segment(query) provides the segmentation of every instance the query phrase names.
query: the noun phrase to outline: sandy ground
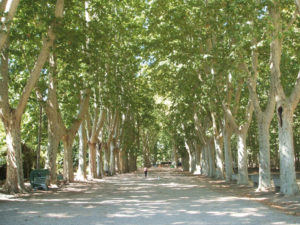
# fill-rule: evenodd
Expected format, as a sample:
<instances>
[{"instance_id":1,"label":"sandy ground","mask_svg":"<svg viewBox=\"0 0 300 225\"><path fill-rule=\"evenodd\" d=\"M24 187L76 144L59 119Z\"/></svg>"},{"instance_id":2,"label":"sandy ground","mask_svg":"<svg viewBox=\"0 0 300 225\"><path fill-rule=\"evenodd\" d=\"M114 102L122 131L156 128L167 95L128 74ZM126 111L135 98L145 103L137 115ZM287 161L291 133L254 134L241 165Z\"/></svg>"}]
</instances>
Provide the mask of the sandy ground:
<instances>
[{"instance_id":1,"label":"sandy ground","mask_svg":"<svg viewBox=\"0 0 300 225\"><path fill-rule=\"evenodd\" d=\"M29 195L17 198L4 195L0 195L0 225L55 225L60 224L69 225L133 224L143 225L150 224L197 224L266 224L281 225L300 224L300 217L286 214L280 210L269 207L271 201L266 196L254 196L244 187L243 191L237 187L235 191L233 186L221 182L198 176L192 176L173 170L150 170L148 179L144 178L142 171L131 174L125 174L85 183L72 183L61 188L48 191L37 191Z\"/></svg>"}]
</instances>

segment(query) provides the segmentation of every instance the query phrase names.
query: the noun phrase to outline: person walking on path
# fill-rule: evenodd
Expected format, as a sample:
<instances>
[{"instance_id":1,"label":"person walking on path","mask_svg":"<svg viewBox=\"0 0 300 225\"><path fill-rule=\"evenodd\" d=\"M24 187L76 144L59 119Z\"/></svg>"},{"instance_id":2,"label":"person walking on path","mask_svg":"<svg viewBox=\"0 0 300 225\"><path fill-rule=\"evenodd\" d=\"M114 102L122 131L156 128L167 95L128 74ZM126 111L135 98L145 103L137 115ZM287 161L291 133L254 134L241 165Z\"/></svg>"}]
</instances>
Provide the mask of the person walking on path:
<instances>
[{"instance_id":1,"label":"person walking on path","mask_svg":"<svg viewBox=\"0 0 300 225\"><path fill-rule=\"evenodd\" d=\"M147 177L147 173L148 171L147 167L144 167L144 171L145 177Z\"/></svg>"}]
</instances>

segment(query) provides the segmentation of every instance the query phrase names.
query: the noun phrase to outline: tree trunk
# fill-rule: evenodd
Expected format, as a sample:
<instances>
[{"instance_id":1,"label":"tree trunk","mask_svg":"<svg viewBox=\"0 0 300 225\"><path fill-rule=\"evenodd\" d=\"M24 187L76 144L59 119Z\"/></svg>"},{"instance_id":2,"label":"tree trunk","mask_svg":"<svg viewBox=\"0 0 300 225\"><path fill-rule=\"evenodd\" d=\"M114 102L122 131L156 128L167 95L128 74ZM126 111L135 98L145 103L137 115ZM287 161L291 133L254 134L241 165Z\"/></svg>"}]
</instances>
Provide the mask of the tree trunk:
<instances>
[{"instance_id":1,"label":"tree trunk","mask_svg":"<svg viewBox=\"0 0 300 225\"><path fill-rule=\"evenodd\" d=\"M103 151L102 147L103 147L101 143L98 144L97 159L97 176L102 178L103 176L104 178L104 174L103 159Z\"/></svg>"},{"instance_id":2,"label":"tree trunk","mask_svg":"<svg viewBox=\"0 0 300 225\"><path fill-rule=\"evenodd\" d=\"M195 170L194 174L200 174L201 172L201 166L200 162L201 156L200 157L201 153L200 148L197 144L195 147Z\"/></svg>"},{"instance_id":3,"label":"tree trunk","mask_svg":"<svg viewBox=\"0 0 300 225\"><path fill-rule=\"evenodd\" d=\"M225 130L229 130L231 126L233 128L237 136L238 140L237 147L238 147L237 151L238 155L238 170L239 174L238 181L239 184L248 184L248 165L247 161L248 159L247 155L246 140L248 130L251 122L254 109L253 103L252 102L250 98L249 97L245 116L247 121L242 124L244 125L239 126L236 124L235 119L232 114L230 110L225 108L226 118L230 124L229 126L225 126ZM227 146L226 150L225 155L227 158L226 166L230 166L227 163L229 163L229 147ZM230 180L233 178L229 177L230 175L230 171L226 171L226 180ZM228 135L224 141L224 144L228 145L229 137ZM230 167L228 169L232 171Z\"/></svg>"},{"instance_id":4,"label":"tree trunk","mask_svg":"<svg viewBox=\"0 0 300 225\"><path fill-rule=\"evenodd\" d=\"M276 1L269 8L271 19L272 17L273 29L273 35L272 33L273 40L271 44L271 67L270 67L272 76L275 80L276 94L275 101L276 99L276 106L278 118L279 142L280 164L280 187L281 192L285 195L294 195L299 193L299 188L296 181L295 166L295 162L293 132L293 115L300 98L300 70L298 73L297 81L289 97L286 96L280 80L281 76L280 65L282 50L282 25L281 12L280 5Z\"/></svg>"},{"instance_id":5,"label":"tree trunk","mask_svg":"<svg viewBox=\"0 0 300 225\"><path fill-rule=\"evenodd\" d=\"M110 168L109 172L111 176L115 175L116 171L115 173L115 141L113 138L110 143L110 165L109 169Z\"/></svg>"},{"instance_id":6,"label":"tree trunk","mask_svg":"<svg viewBox=\"0 0 300 225\"><path fill-rule=\"evenodd\" d=\"M270 155L270 145L269 141L270 137L269 132L270 125L274 114L275 102L275 86L274 82L275 80L273 74L271 77L271 85L268 99L268 103L264 111L262 111L259 102L257 94L255 88L254 90L255 85L250 83L248 86L253 103L254 106L258 130L259 155L259 180L258 191L265 191L270 190L271 186L271 178ZM254 64L254 71L257 71L258 60L258 56L255 51L253 54ZM272 50L271 53L272 56ZM254 83L254 81L251 82Z\"/></svg>"},{"instance_id":7,"label":"tree trunk","mask_svg":"<svg viewBox=\"0 0 300 225\"><path fill-rule=\"evenodd\" d=\"M190 173L194 173L196 170L196 156L194 150L193 151L192 146L190 146L187 142L186 140L185 145L189 158L189 171Z\"/></svg>"},{"instance_id":8,"label":"tree trunk","mask_svg":"<svg viewBox=\"0 0 300 225\"><path fill-rule=\"evenodd\" d=\"M299 187L296 182L295 163L294 145L293 134L293 110L287 105L282 104L277 107L278 118L279 140L280 164L280 190L283 194L288 195L294 195L299 193ZM280 114L280 106L282 110Z\"/></svg>"},{"instance_id":9,"label":"tree trunk","mask_svg":"<svg viewBox=\"0 0 300 225\"><path fill-rule=\"evenodd\" d=\"M36 152L37 156L36 167L38 170L40 167L40 148L41 144L42 130L42 107L40 104L39 109L39 124L38 131L37 146L37 154Z\"/></svg>"},{"instance_id":10,"label":"tree trunk","mask_svg":"<svg viewBox=\"0 0 300 225\"><path fill-rule=\"evenodd\" d=\"M194 173L196 170L196 156L195 152L191 151L188 152L189 156L189 171L190 173Z\"/></svg>"},{"instance_id":11,"label":"tree trunk","mask_svg":"<svg viewBox=\"0 0 300 225\"><path fill-rule=\"evenodd\" d=\"M122 149L120 151L120 155L121 171L123 173L127 173L129 172L128 167L128 157L127 148L125 144Z\"/></svg>"},{"instance_id":12,"label":"tree trunk","mask_svg":"<svg viewBox=\"0 0 300 225\"><path fill-rule=\"evenodd\" d=\"M147 144L145 140L143 148L143 156L144 166L149 168L150 166L151 168L150 156L150 152L149 148L148 143Z\"/></svg>"},{"instance_id":13,"label":"tree trunk","mask_svg":"<svg viewBox=\"0 0 300 225\"><path fill-rule=\"evenodd\" d=\"M132 172L136 170L136 165L135 167L136 162L134 150L131 150L129 153L129 172Z\"/></svg>"},{"instance_id":14,"label":"tree trunk","mask_svg":"<svg viewBox=\"0 0 300 225\"><path fill-rule=\"evenodd\" d=\"M239 184L247 185L249 181L248 180L248 162L247 164L248 157L246 145L247 131L248 130L244 130L244 131L237 132L237 137L238 141L237 145L238 145L238 183Z\"/></svg>"},{"instance_id":15,"label":"tree trunk","mask_svg":"<svg viewBox=\"0 0 300 225\"><path fill-rule=\"evenodd\" d=\"M118 173L121 173L121 169L120 158L120 150L121 149L117 148L115 150L116 160L116 164L118 165L116 165Z\"/></svg>"},{"instance_id":16,"label":"tree trunk","mask_svg":"<svg viewBox=\"0 0 300 225\"><path fill-rule=\"evenodd\" d=\"M120 168L119 173L124 173L125 171L125 154L122 148L119 152L119 158Z\"/></svg>"},{"instance_id":17,"label":"tree trunk","mask_svg":"<svg viewBox=\"0 0 300 225\"><path fill-rule=\"evenodd\" d=\"M206 143L203 147L203 148L201 152L201 174L205 176L208 176L209 172L208 159L208 147Z\"/></svg>"},{"instance_id":18,"label":"tree trunk","mask_svg":"<svg viewBox=\"0 0 300 225\"><path fill-rule=\"evenodd\" d=\"M124 172L127 173L129 172L129 155L127 151L126 151L124 155Z\"/></svg>"},{"instance_id":19,"label":"tree trunk","mask_svg":"<svg viewBox=\"0 0 300 225\"><path fill-rule=\"evenodd\" d=\"M89 143L89 178L94 179L92 178L96 178L97 174L96 163L96 147L97 149L96 143Z\"/></svg>"},{"instance_id":20,"label":"tree trunk","mask_svg":"<svg viewBox=\"0 0 300 225\"><path fill-rule=\"evenodd\" d=\"M211 139L208 143L208 158L209 172L208 176L211 177L215 177L216 175L215 158L215 153L214 155L215 150L214 148L214 144L212 140Z\"/></svg>"},{"instance_id":21,"label":"tree trunk","mask_svg":"<svg viewBox=\"0 0 300 225\"><path fill-rule=\"evenodd\" d=\"M85 123L82 123L79 129L79 159L77 175L77 179L83 181L84 179L85 181L87 177L86 170L86 165L87 145L87 135L85 125Z\"/></svg>"},{"instance_id":22,"label":"tree trunk","mask_svg":"<svg viewBox=\"0 0 300 225\"><path fill-rule=\"evenodd\" d=\"M98 147L98 151L96 153L96 174L97 178L101 178L102 176L101 165L102 167L101 156L101 149L100 151Z\"/></svg>"},{"instance_id":23,"label":"tree trunk","mask_svg":"<svg viewBox=\"0 0 300 225\"><path fill-rule=\"evenodd\" d=\"M43 106L45 110L47 116L48 122L48 142L47 151L46 168L50 170L50 183L55 184L57 183L57 167L56 163L58 147L63 133L65 129L60 123L62 120L59 113L59 109L57 99L56 88L57 90L57 83L56 79L57 71L56 58L54 53L50 55L49 61L51 70L48 75L49 80L48 87L48 97L47 101ZM43 97L41 93L37 89L37 96L39 101L43 102Z\"/></svg>"},{"instance_id":24,"label":"tree trunk","mask_svg":"<svg viewBox=\"0 0 300 225\"><path fill-rule=\"evenodd\" d=\"M157 143L155 143L153 147L152 159L153 161L152 160L152 165L156 165L157 163L157 154L158 150Z\"/></svg>"},{"instance_id":25,"label":"tree trunk","mask_svg":"<svg viewBox=\"0 0 300 225\"><path fill-rule=\"evenodd\" d=\"M104 146L104 170L105 174L108 174L109 172L109 156L110 158L109 153L109 148L107 143L105 143Z\"/></svg>"},{"instance_id":26,"label":"tree trunk","mask_svg":"<svg viewBox=\"0 0 300 225\"><path fill-rule=\"evenodd\" d=\"M57 166L56 161L57 157L57 153L60 140L60 137L58 127L55 127L55 125L50 125L52 121L51 122L48 118L48 137L47 156L45 168L49 169L50 171L50 183L52 184L56 184L57 182Z\"/></svg>"},{"instance_id":27,"label":"tree trunk","mask_svg":"<svg viewBox=\"0 0 300 225\"><path fill-rule=\"evenodd\" d=\"M223 137L219 134L217 126L216 118L215 117L215 113L211 113L213 125L213 134L214 132L213 139L215 148L216 164L216 178L219 179L224 179L224 166L223 147Z\"/></svg>"},{"instance_id":28,"label":"tree trunk","mask_svg":"<svg viewBox=\"0 0 300 225\"><path fill-rule=\"evenodd\" d=\"M67 181L72 182L74 181L74 177L73 162L72 151L72 147L74 139L74 137L72 137L69 135L65 135L62 140L63 140L64 148L64 164L63 173L64 177Z\"/></svg>"},{"instance_id":29,"label":"tree trunk","mask_svg":"<svg viewBox=\"0 0 300 225\"><path fill-rule=\"evenodd\" d=\"M216 155L216 178L219 179L224 179L224 164L223 147L223 142L222 138L214 136L215 153Z\"/></svg>"},{"instance_id":30,"label":"tree trunk","mask_svg":"<svg viewBox=\"0 0 300 225\"><path fill-rule=\"evenodd\" d=\"M233 170L232 156L231 149L231 140L232 132L227 123L226 123L223 130L224 142L224 146L225 164L225 169L226 181L230 181L232 180Z\"/></svg>"},{"instance_id":31,"label":"tree trunk","mask_svg":"<svg viewBox=\"0 0 300 225\"><path fill-rule=\"evenodd\" d=\"M265 191L265 190L269 190L271 187L271 181L270 160L270 156L269 129L270 123L265 123L265 122L258 119L257 120L258 131L259 151L259 165L259 183L258 190Z\"/></svg>"},{"instance_id":32,"label":"tree trunk","mask_svg":"<svg viewBox=\"0 0 300 225\"><path fill-rule=\"evenodd\" d=\"M97 150L96 155L96 177L99 178L101 177L101 167L100 169L101 164L99 152Z\"/></svg>"},{"instance_id":33,"label":"tree trunk","mask_svg":"<svg viewBox=\"0 0 300 225\"><path fill-rule=\"evenodd\" d=\"M120 158L122 166L121 169L122 167L122 173L128 173L129 171L129 167L128 162L129 164L128 157L128 152L127 147L128 146L124 145L120 152Z\"/></svg>"},{"instance_id":34,"label":"tree trunk","mask_svg":"<svg viewBox=\"0 0 300 225\"><path fill-rule=\"evenodd\" d=\"M9 125L8 123L4 123L5 130L6 132L7 154L7 165L6 180L5 184L4 189L5 190L11 193L25 192L24 179L23 170L22 155L21 144L21 140L20 121L13 119L13 118L9 120Z\"/></svg>"},{"instance_id":35,"label":"tree trunk","mask_svg":"<svg viewBox=\"0 0 300 225\"><path fill-rule=\"evenodd\" d=\"M106 111L104 110L101 111L100 116L99 115L99 108L95 106L94 111L94 118L92 122L92 128L89 133L89 177L92 179L97 177L99 173L97 168L98 162L97 164L98 156L96 155L99 155L97 149L98 138L101 130L102 130L104 123L106 115Z\"/></svg>"},{"instance_id":36,"label":"tree trunk","mask_svg":"<svg viewBox=\"0 0 300 225\"><path fill-rule=\"evenodd\" d=\"M63 139L64 147L64 178L68 181L73 182L74 180L73 158L72 155L72 147L76 133L77 133L86 115L88 109L89 97L89 91L84 91L83 95L80 99L79 110L79 112L76 119L69 129L66 129L62 121L62 119L60 119L61 123L60 127L64 127L64 135L62 139ZM60 115L59 118L61 118Z\"/></svg>"},{"instance_id":37,"label":"tree trunk","mask_svg":"<svg viewBox=\"0 0 300 225\"><path fill-rule=\"evenodd\" d=\"M175 168L178 168L178 152L175 144L173 144L173 152L174 156ZM155 163L156 165L156 162Z\"/></svg>"},{"instance_id":38,"label":"tree trunk","mask_svg":"<svg viewBox=\"0 0 300 225\"><path fill-rule=\"evenodd\" d=\"M189 171L189 157L187 153L186 153L182 155L181 154L182 163L182 167L183 171Z\"/></svg>"}]
</instances>

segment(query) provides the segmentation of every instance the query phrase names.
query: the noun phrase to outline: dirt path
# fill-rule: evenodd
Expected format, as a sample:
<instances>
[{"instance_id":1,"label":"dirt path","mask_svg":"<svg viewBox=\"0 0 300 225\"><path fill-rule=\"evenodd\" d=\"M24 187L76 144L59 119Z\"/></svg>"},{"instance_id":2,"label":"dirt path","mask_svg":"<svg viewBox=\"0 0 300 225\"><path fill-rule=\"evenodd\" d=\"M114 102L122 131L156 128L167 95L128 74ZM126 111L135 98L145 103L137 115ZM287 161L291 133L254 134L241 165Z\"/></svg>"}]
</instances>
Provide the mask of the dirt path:
<instances>
[{"instance_id":1,"label":"dirt path","mask_svg":"<svg viewBox=\"0 0 300 225\"><path fill-rule=\"evenodd\" d=\"M53 225L60 224L69 225L77 225L81 224L90 225L113 224L136 224L140 225L153 224L242 224L281 224L285 225L300 224L300 217L293 216L284 214L246 197L239 197L227 192L221 193L208 185L207 180L186 176L182 173L171 173L167 170L156 171L150 170L149 177L145 179L142 173L128 174L111 177L91 183L74 183L56 191L42 192L37 192L28 197L0 201L0 225L33 225L37 224L42 225L46 224Z\"/></svg>"}]
</instances>

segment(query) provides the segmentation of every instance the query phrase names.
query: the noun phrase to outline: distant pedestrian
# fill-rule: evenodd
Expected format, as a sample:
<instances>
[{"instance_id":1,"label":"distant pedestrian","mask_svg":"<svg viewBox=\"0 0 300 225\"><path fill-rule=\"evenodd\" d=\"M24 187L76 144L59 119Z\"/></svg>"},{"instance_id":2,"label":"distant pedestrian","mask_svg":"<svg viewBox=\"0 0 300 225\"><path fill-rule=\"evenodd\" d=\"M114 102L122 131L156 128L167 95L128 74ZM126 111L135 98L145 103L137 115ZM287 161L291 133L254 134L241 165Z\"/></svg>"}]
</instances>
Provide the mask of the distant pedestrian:
<instances>
[{"instance_id":1,"label":"distant pedestrian","mask_svg":"<svg viewBox=\"0 0 300 225\"><path fill-rule=\"evenodd\" d=\"M148 171L147 167L144 167L144 171L145 177L147 177L147 173Z\"/></svg>"}]
</instances>

